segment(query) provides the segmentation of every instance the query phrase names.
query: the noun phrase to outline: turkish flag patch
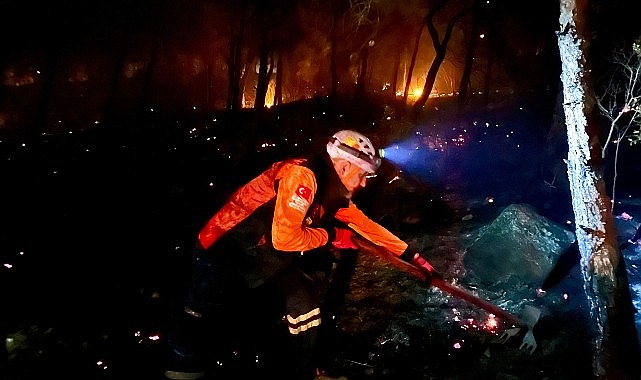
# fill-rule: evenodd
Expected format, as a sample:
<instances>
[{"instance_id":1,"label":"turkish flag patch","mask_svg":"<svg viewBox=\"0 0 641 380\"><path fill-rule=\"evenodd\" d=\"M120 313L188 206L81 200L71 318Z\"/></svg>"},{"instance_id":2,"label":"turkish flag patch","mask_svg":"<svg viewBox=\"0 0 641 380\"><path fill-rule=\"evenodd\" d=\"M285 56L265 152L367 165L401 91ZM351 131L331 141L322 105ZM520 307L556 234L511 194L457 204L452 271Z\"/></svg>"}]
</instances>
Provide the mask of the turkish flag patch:
<instances>
[{"instance_id":1,"label":"turkish flag patch","mask_svg":"<svg viewBox=\"0 0 641 380\"><path fill-rule=\"evenodd\" d=\"M310 188L306 186L302 185L298 185L296 192L296 194L304 199L309 202L312 194L312 192Z\"/></svg>"}]
</instances>

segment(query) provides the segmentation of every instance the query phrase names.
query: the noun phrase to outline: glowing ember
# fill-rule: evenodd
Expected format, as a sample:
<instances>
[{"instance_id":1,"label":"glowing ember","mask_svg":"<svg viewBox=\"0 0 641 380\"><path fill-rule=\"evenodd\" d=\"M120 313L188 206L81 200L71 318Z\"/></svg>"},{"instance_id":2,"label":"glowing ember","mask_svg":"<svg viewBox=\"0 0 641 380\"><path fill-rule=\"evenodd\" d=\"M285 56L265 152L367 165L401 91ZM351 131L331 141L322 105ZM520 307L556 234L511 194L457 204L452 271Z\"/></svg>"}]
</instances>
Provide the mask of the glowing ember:
<instances>
[{"instance_id":1,"label":"glowing ember","mask_svg":"<svg viewBox=\"0 0 641 380\"><path fill-rule=\"evenodd\" d=\"M497 329L499 324L497 319L495 315L491 314L490 314L488 318L484 323L483 325L484 329L491 332L495 332Z\"/></svg>"},{"instance_id":2,"label":"glowing ember","mask_svg":"<svg viewBox=\"0 0 641 380\"><path fill-rule=\"evenodd\" d=\"M462 318L459 310L454 308L452 311L453 315L452 320L457 323L460 328L464 330L469 330L473 329L479 331L485 331L494 334L498 329L500 324L500 320L493 314L489 314L486 320L482 322L478 321L473 317Z\"/></svg>"}]
</instances>

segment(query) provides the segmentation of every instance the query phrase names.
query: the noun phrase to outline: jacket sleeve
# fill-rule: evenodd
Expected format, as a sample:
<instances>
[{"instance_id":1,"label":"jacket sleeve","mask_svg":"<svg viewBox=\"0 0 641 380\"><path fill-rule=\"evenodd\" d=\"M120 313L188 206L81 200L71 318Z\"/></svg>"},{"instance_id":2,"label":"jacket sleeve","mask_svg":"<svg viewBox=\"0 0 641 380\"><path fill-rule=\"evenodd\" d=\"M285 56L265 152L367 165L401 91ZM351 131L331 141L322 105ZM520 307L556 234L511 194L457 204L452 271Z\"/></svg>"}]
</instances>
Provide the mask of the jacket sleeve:
<instances>
[{"instance_id":1,"label":"jacket sleeve","mask_svg":"<svg viewBox=\"0 0 641 380\"><path fill-rule=\"evenodd\" d=\"M383 247L399 257L407 248L408 244L403 241L384 227L368 218L354 203L350 203L349 207L339 209L336 215L336 219L347 224L352 229L364 238L376 245Z\"/></svg>"},{"instance_id":2,"label":"jacket sleeve","mask_svg":"<svg viewBox=\"0 0 641 380\"><path fill-rule=\"evenodd\" d=\"M297 165L285 165L278 175L279 182L272 226L272 242L275 249L283 251L307 251L325 245L328 240L328 234L326 230L321 228L311 228L304 225L305 216L314 198L317 188L315 176L309 168Z\"/></svg>"},{"instance_id":3,"label":"jacket sleeve","mask_svg":"<svg viewBox=\"0 0 641 380\"><path fill-rule=\"evenodd\" d=\"M236 191L227 202L208 222L201 230L198 237L202 247L207 249L225 233L242 221L259 207L271 199L276 195L274 190L273 181L282 163L278 162L269 167L268 169Z\"/></svg>"}]
</instances>

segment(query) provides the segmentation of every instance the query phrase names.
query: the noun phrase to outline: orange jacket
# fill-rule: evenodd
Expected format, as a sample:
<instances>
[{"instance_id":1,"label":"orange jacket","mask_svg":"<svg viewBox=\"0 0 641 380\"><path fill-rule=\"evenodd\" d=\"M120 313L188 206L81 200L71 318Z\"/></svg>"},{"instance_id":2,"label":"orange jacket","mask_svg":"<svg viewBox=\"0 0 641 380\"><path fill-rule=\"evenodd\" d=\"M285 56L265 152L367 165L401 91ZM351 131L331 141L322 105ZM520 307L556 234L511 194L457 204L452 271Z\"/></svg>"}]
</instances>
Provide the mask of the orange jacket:
<instances>
[{"instance_id":1,"label":"orange jacket","mask_svg":"<svg viewBox=\"0 0 641 380\"><path fill-rule=\"evenodd\" d=\"M312 227L312 213L319 207L311 207L315 202L318 188L317 177L311 168L304 166L307 162L304 158L275 162L266 170L236 191L227 202L208 222L201 230L198 237L203 248L207 249L223 235L248 217L260 207L275 199L273 218L271 226L271 241L274 248L281 251L303 252L327 245L329 236L326 228ZM350 200L348 206L339 208L334 217L374 244L384 247L393 254L399 256L407 249L407 244L383 227L370 219ZM322 204L320 213L324 212Z\"/></svg>"}]
</instances>

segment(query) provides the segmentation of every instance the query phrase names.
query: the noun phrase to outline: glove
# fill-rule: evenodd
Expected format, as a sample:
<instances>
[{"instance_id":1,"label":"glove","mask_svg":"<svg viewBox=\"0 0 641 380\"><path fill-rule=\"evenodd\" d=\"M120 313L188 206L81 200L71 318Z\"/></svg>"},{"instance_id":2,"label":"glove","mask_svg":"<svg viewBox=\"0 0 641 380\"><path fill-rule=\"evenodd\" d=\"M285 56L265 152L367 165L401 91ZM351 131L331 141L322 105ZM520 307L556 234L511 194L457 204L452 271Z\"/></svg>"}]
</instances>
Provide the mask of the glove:
<instances>
[{"instance_id":1,"label":"glove","mask_svg":"<svg viewBox=\"0 0 641 380\"><path fill-rule=\"evenodd\" d=\"M334 239L332 243L336 248L343 249L359 249L352 239L353 232L351 230L342 228L335 228L335 235Z\"/></svg>"},{"instance_id":2,"label":"glove","mask_svg":"<svg viewBox=\"0 0 641 380\"><path fill-rule=\"evenodd\" d=\"M420 268L426 276L426 282L428 285L431 284L433 278L437 275L432 265L426 260L417 252L411 260L411 263Z\"/></svg>"}]
</instances>

